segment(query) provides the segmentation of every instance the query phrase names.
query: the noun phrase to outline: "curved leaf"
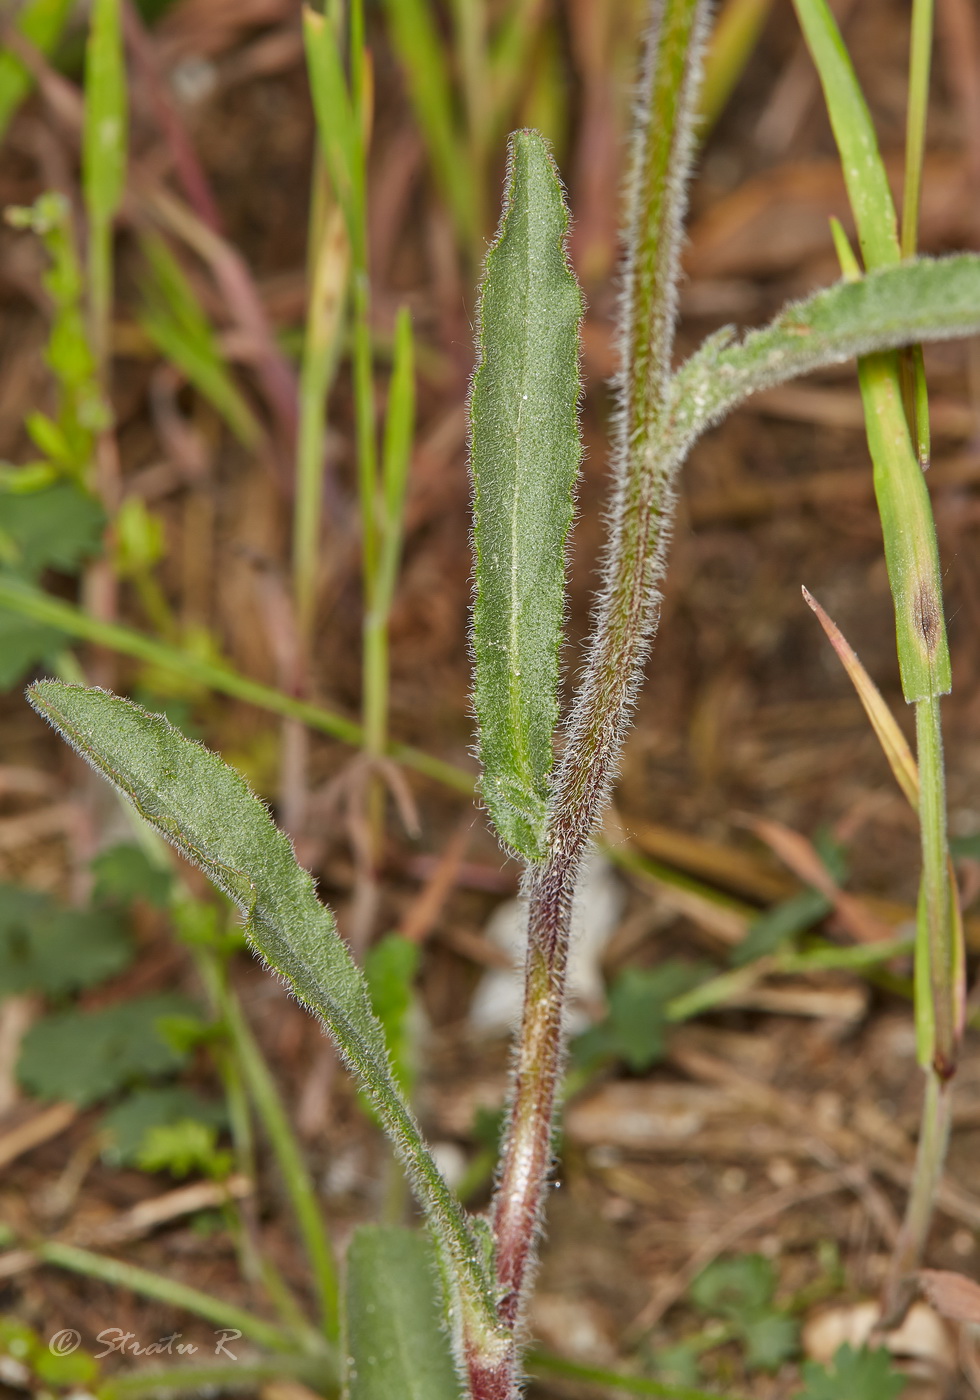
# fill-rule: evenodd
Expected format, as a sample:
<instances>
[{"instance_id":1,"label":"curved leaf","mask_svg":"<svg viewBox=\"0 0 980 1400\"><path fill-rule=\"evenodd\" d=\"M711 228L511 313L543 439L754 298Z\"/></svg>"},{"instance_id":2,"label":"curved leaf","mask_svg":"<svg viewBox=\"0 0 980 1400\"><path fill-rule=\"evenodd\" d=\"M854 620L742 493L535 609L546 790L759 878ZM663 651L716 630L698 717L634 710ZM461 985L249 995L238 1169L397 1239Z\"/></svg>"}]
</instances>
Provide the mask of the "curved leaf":
<instances>
[{"instance_id":1,"label":"curved leaf","mask_svg":"<svg viewBox=\"0 0 980 1400\"><path fill-rule=\"evenodd\" d=\"M787 308L768 326L737 339L730 327L716 333L677 371L672 382L669 428L671 454L681 459L693 441L713 423L752 394L829 365L874 352L926 341L964 337L980 331L980 255L969 253L935 260L922 258L869 273L858 281L839 283Z\"/></svg>"},{"instance_id":2,"label":"curved leaf","mask_svg":"<svg viewBox=\"0 0 980 1400\"><path fill-rule=\"evenodd\" d=\"M289 839L275 827L262 803L252 794L243 778L213 753L185 737L166 720L103 690L44 680L28 689L29 702L100 772L130 800L141 815L238 905L246 917L246 931L253 948L286 980L303 1003L321 1017L364 1088L402 1160L463 1297L493 1332L496 1323L491 1288L466 1217L428 1152L416 1122L392 1073L383 1028L373 1013L366 983L338 934L332 913L317 901L311 876L297 865Z\"/></svg>"}]
</instances>

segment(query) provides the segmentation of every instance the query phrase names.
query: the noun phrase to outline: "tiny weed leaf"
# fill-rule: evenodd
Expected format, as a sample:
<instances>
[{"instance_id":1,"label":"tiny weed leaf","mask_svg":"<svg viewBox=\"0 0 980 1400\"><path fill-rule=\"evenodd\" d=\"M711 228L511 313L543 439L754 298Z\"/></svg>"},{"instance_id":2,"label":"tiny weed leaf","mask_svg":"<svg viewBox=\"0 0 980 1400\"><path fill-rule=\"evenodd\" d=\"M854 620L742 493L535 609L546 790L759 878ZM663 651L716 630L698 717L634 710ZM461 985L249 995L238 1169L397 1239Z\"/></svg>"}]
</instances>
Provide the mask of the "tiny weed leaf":
<instances>
[{"instance_id":1,"label":"tiny weed leaf","mask_svg":"<svg viewBox=\"0 0 980 1400\"><path fill-rule=\"evenodd\" d=\"M65 634L56 629L0 609L0 690L8 690L23 678L55 656L65 643Z\"/></svg>"},{"instance_id":2,"label":"tiny weed leaf","mask_svg":"<svg viewBox=\"0 0 980 1400\"><path fill-rule=\"evenodd\" d=\"M708 1314L737 1320L752 1312L769 1309L774 1295L776 1280L771 1262L760 1254L747 1254L717 1260L706 1268L693 1283L690 1290L690 1296L695 1305Z\"/></svg>"},{"instance_id":3,"label":"tiny weed leaf","mask_svg":"<svg viewBox=\"0 0 980 1400\"><path fill-rule=\"evenodd\" d=\"M356 1230L347 1256L347 1348L349 1356L345 1392L350 1400L459 1400L460 1388L453 1363L439 1299L438 1273L433 1252L423 1233L394 1227L362 1226Z\"/></svg>"},{"instance_id":4,"label":"tiny weed leaf","mask_svg":"<svg viewBox=\"0 0 980 1400\"><path fill-rule=\"evenodd\" d=\"M761 957L777 951L782 945L811 927L830 913L832 907L829 901L816 890L804 890L763 913L751 923L745 937L732 951L731 959L733 966L743 966Z\"/></svg>"},{"instance_id":5,"label":"tiny weed leaf","mask_svg":"<svg viewBox=\"0 0 980 1400\"><path fill-rule=\"evenodd\" d=\"M75 1394L93 1393L99 1374L100 1367L93 1355L81 1350L58 1355L48 1344L37 1349L32 1361L33 1374L44 1384L44 1388L52 1387Z\"/></svg>"},{"instance_id":6,"label":"tiny weed leaf","mask_svg":"<svg viewBox=\"0 0 980 1400\"><path fill-rule=\"evenodd\" d=\"M137 1163L142 1170L149 1172L167 1171L179 1178L195 1173L201 1173L219 1179L228 1176L232 1166L231 1153L216 1147L217 1131L215 1126L192 1117L149 1127L137 1152Z\"/></svg>"},{"instance_id":7,"label":"tiny weed leaf","mask_svg":"<svg viewBox=\"0 0 980 1400\"><path fill-rule=\"evenodd\" d=\"M338 934L331 912L318 902L310 875L297 864L289 839L274 826L267 811L242 778L213 753L182 735L165 720L105 691L45 680L29 688L28 699L81 754L131 801L138 812L235 903L245 915L247 935L253 947L288 981L299 999L323 1018L347 1061L354 1070L406 1166L462 1295L461 1305L493 1332L498 1328L490 1281L474 1249L470 1226L432 1158L392 1071L384 1030L373 1011L366 982Z\"/></svg>"},{"instance_id":8,"label":"tiny weed leaf","mask_svg":"<svg viewBox=\"0 0 980 1400\"><path fill-rule=\"evenodd\" d=\"M745 1362L749 1369L775 1372L786 1361L796 1355L799 1349L799 1325L796 1319L777 1311L768 1311L757 1316L744 1319L740 1330L745 1346Z\"/></svg>"},{"instance_id":9,"label":"tiny weed leaf","mask_svg":"<svg viewBox=\"0 0 980 1400\"><path fill-rule=\"evenodd\" d=\"M663 1057L668 1023L667 1006L670 1001L688 991L705 978L705 969L673 960L653 969L627 968L618 976L608 995L608 1009L605 1019L575 1039L572 1049L573 1063L580 1068L592 1067L610 1059L622 1060L633 1072L642 1072Z\"/></svg>"},{"instance_id":10,"label":"tiny weed leaf","mask_svg":"<svg viewBox=\"0 0 980 1400\"><path fill-rule=\"evenodd\" d=\"M86 492L72 482L57 482L43 489L28 493L3 493L1 497L4 536L14 547L6 562L21 576L34 580L47 567L70 573L76 571L84 561L100 552L105 516L101 506Z\"/></svg>"},{"instance_id":11,"label":"tiny weed leaf","mask_svg":"<svg viewBox=\"0 0 980 1400\"><path fill-rule=\"evenodd\" d=\"M671 1346L658 1349L652 1362L657 1376L665 1382L675 1385L692 1387L696 1385L700 1379L699 1352L697 1347L682 1342Z\"/></svg>"},{"instance_id":12,"label":"tiny weed leaf","mask_svg":"<svg viewBox=\"0 0 980 1400\"><path fill-rule=\"evenodd\" d=\"M696 1280L689 1291L692 1302L707 1314L725 1319L744 1346L746 1366L751 1369L774 1371L799 1350L799 1327L797 1321L774 1305L776 1278L771 1262L759 1254L747 1254L714 1261Z\"/></svg>"},{"instance_id":13,"label":"tiny weed leaf","mask_svg":"<svg viewBox=\"0 0 980 1400\"><path fill-rule=\"evenodd\" d=\"M46 896L14 887L0 885L0 997L25 992L39 992L55 998L97 984L119 972L130 963L134 951L121 919L109 910L64 910Z\"/></svg>"},{"instance_id":14,"label":"tiny weed leaf","mask_svg":"<svg viewBox=\"0 0 980 1400\"><path fill-rule=\"evenodd\" d=\"M150 1131L192 1119L214 1129L225 1126L226 1115L221 1105L207 1101L192 1091L180 1085L164 1085L136 1090L103 1116L101 1127L105 1141L102 1156L107 1163L114 1166L131 1165L137 1161Z\"/></svg>"},{"instance_id":15,"label":"tiny weed leaf","mask_svg":"<svg viewBox=\"0 0 980 1400\"><path fill-rule=\"evenodd\" d=\"M573 512L573 494L582 451L577 420L580 390L578 334L583 302L564 248L569 219L558 176L542 137L525 130L511 136L505 207L497 238L488 255L480 302L478 357L470 401L471 464L474 486L475 603L473 616L474 692L483 775L480 788L498 833L506 844L530 860L542 859L553 733L558 719L559 654L564 611L565 543Z\"/></svg>"},{"instance_id":16,"label":"tiny weed leaf","mask_svg":"<svg viewBox=\"0 0 980 1400\"><path fill-rule=\"evenodd\" d=\"M128 905L138 898L157 908L164 909L169 905L172 883L172 878L169 872L153 864L140 847L128 844L120 844L102 852L91 864L95 879L93 901Z\"/></svg>"},{"instance_id":17,"label":"tiny weed leaf","mask_svg":"<svg viewBox=\"0 0 980 1400\"><path fill-rule=\"evenodd\" d=\"M186 1058L166 1043L155 1022L168 1015L192 1014L193 1008L187 1000L172 993L139 998L89 1014L75 1009L43 1017L30 1028L23 1041L17 1072L22 1086L41 1099L68 1099L83 1107L95 1103L138 1081L166 1076L178 1070Z\"/></svg>"},{"instance_id":18,"label":"tiny weed leaf","mask_svg":"<svg viewBox=\"0 0 980 1400\"><path fill-rule=\"evenodd\" d=\"M832 1362L826 1366L813 1362L806 1362L803 1367L804 1388L797 1400L896 1400L905 1388L906 1378L894 1369L891 1357L886 1349L870 1350L864 1348L857 1350L845 1343L837 1352Z\"/></svg>"}]
</instances>

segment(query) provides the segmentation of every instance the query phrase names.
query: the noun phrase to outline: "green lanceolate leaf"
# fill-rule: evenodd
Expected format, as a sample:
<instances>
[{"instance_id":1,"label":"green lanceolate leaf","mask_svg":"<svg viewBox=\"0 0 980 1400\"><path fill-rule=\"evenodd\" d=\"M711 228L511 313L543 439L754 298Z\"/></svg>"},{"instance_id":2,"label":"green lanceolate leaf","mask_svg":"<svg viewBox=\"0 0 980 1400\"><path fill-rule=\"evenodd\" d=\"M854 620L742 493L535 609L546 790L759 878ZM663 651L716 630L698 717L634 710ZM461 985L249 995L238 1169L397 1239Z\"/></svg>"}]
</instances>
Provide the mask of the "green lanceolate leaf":
<instances>
[{"instance_id":1,"label":"green lanceolate leaf","mask_svg":"<svg viewBox=\"0 0 980 1400\"><path fill-rule=\"evenodd\" d=\"M512 135L504 213L496 240L488 256L480 303L479 357L470 400L471 461L474 483L475 598L473 628L475 699L483 773L481 790L499 835L508 845L532 861L543 858L548 777L553 763L552 737L558 718L559 653L564 605L565 540L572 519L574 486L581 455L577 418L579 396L578 335L583 300L564 253L568 218L558 177L542 137L523 130Z\"/></svg>"},{"instance_id":2,"label":"green lanceolate leaf","mask_svg":"<svg viewBox=\"0 0 980 1400\"><path fill-rule=\"evenodd\" d=\"M439 1305L438 1277L432 1249L424 1235L406 1228L367 1226L357 1228L347 1255L347 1337L348 1369L345 1391L348 1400L459 1400L460 1390Z\"/></svg>"},{"instance_id":3,"label":"green lanceolate leaf","mask_svg":"<svg viewBox=\"0 0 980 1400\"><path fill-rule=\"evenodd\" d=\"M406 1166L436 1239L466 1305L494 1332L496 1327L490 1282L465 1216L434 1163L391 1070L383 1028L372 1011L366 983L337 932L333 916L316 898L311 877L297 864L288 838L274 826L265 808L239 776L216 755L182 735L164 718L101 690L45 680L29 688L28 699L91 764L131 801L137 811L187 858L195 862L246 915L246 933L255 949L290 985L300 1000L323 1019L345 1058L354 1070Z\"/></svg>"},{"instance_id":4,"label":"green lanceolate leaf","mask_svg":"<svg viewBox=\"0 0 980 1400\"><path fill-rule=\"evenodd\" d=\"M716 333L679 369L671 384L670 450L682 456L701 433L751 394L846 359L917 342L963 337L980 330L980 255L961 254L937 260L921 259L866 274L860 281L839 283L785 309L770 325L736 340L730 328Z\"/></svg>"}]
</instances>

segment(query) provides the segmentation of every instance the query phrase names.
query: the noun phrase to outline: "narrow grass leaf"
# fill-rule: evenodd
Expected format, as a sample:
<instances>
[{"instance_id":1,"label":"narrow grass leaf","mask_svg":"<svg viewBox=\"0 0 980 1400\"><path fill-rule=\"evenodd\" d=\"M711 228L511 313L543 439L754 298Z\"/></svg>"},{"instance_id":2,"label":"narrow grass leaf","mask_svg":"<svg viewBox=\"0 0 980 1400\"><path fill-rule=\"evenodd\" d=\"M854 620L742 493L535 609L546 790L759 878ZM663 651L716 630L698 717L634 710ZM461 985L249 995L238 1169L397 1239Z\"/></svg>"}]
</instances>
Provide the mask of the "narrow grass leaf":
<instances>
[{"instance_id":1,"label":"narrow grass leaf","mask_svg":"<svg viewBox=\"0 0 980 1400\"><path fill-rule=\"evenodd\" d=\"M382 480L383 512L376 606L387 613L392 601L403 535L404 511L415 419L414 351L411 318L406 307L399 310L395 328L393 369L390 383L382 455Z\"/></svg>"},{"instance_id":2,"label":"narrow grass leaf","mask_svg":"<svg viewBox=\"0 0 980 1400\"><path fill-rule=\"evenodd\" d=\"M323 1331L333 1341L339 1334L339 1293L335 1263L317 1190L292 1127L280 1090L244 1015L239 1000L223 980L216 988L218 1002L242 1076L269 1140L294 1212L319 1298Z\"/></svg>"},{"instance_id":3,"label":"narrow grass leaf","mask_svg":"<svg viewBox=\"0 0 980 1400\"><path fill-rule=\"evenodd\" d=\"M121 23L120 0L94 0L86 51L84 127L82 141L82 182L89 222L89 289L93 347L98 363L103 366L108 352L108 321L112 295L112 265L111 238L112 222L123 197L127 156L127 99Z\"/></svg>"},{"instance_id":4,"label":"narrow grass leaf","mask_svg":"<svg viewBox=\"0 0 980 1400\"><path fill-rule=\"evenodd\" d=\"M345 1393L349 1400L459 1400L460 1387L449 1346L448 1334L439 1300L436 1260L426 1237L417 1231L389 1226L363 1225L355 1231L347 1255L347 1341L348 1365Z\"/></svg>"},{"instance_id":5,"label":"narrow grass leaf","mask_svg":"<svg viewBox=\"0 0 980 1400\"><path fill-rule=\"evenodd\" d=\"M458 1288L493 1332L495 1319L490 1287L466 1218L434 1162L392 1072L382 1027L372 1011L367 985L338 934L332 913L317 901L311 877L296 862L291 845L240 776L207 749L185 738L165 720L105 691L44 680L28 690L29 701L87 761L131 801L138 812L237 905L246 917L246 932L255 950L288 982L300 1000L322 1018L371 1101L406 1168Z\"/></svg>"},{"instance_id":6,"label":"narrow grass leaf","mask_svg":"<svg viewBox=\"0 0 980 1400\"><path fill-rule=\"evenodd\" d=\"M38 1245L34 1252L39 1260L85 1277L98 1279L116 1288L126 1289L212 1321L219 1328L235 1328L251 1341L274 1352L296 1353L297 1337L229 1302L150 1270L61 1241L49 1240Z\"/></svg>"},{"instance_id":7,"label":"narrow grass leaf","mask_svg":"<svg viewBox=\"0 0 980 1400\"><path fill-rule=\"evenodd\" d=\"M392 41L405 72L409 92L419 126L424 136L436 183L452 214L458 230L468 245L474 247L482 233L477 212L480 206L476 179L461 136L446 59L446 49L435 25L432 7L423 0L384 0Z\"/></svg>"},{"instance_id":8,"label":"narrow grass leaf","mask_svg":"<svg viewBox=\"0 0 980 1400\"><path fill-rule=\"evenodd\" d=\"M858 657L836 625L822 607L804 586L802 591L805 600L816 616L849 677L874 731L899 787L914 810L918 808L918 772L915 759L903 733L879 691Z\"/></svg>"},{"instance_id":9,"label":"narrow grass leaf","mask_svg":"<svg viewBox=\"0 0 980 1400\"><path fill-rule=\"evenodd\" d=\"M496 240L488 255L480 302L479 357L470 400L471 463L474 485L475 597L473 627L476 708L483 775L480 788L498 833L506 844L532 861L543 857L548 778L553 762L552 738L558 717L559 654L564 609L565 541L572 518L574 488L580 460L578 335L583 301L565 252L568 216L558 176L541 136L522 130L511 137L504 212Z\"/></svg>"},{"instance_id":10,"label":"narrow grass leaf","mask_svg":"<svg viewBox=\"0 0 980 1400\"><path fill-rule=\"evenodd\" d=\"M322 150L339 200L348 220L351 242L357 244L357 232L351 225L358 138L355 114L352 107L336 32L330 18L305 5L303 13L304 38L309 80Z\"/></svg>"},{"instance_id":11,"label":"narrow grass leaf","mask_svg":"<svg viewBox=\"0 0 980 1400\"><path fill-rule=\"evenodd\" d=\"M300 634L306 643L314 630L318 552L321 534L327 403L330 389L339 362L350 271L350 243L344 211L335 203L326 209L328 172L318 161L308 259L311 285L308 300L300 383L300 419L297 452L296 492L293 515L293 576Z\"/></svg>"},{"instance_id":12,"label":"narrow grass leaf","mask_svg":"<svg viewBox=\"0 0 980 1400\"><path fill-rule=\"evenodd\" d=\"M60 39L75 0L27 0L18 13L15 25L17 31L45 56L50 55ZM1 140L12 117L33 86L33 77L25 67L12 53L0 50L0 138Z\"/></svg>"},{"instance_id":13,"label":"narrow grass leaf","mask_svg":"<svg viewBox=\"0 0 980 1400\"><path fill-rule=\"evenodd\" d=\"M904 694L909 704L950 692L952 681L943 607L937 537L929 495L906 415L898 357L894 353L861 357L858 368L868 444L873 463L875 492L881 521L888 575L895 608L897 647Z\"/></svg>"},{"instance_id":14,"label":"narrow grass leaf","mask_svg":"<svg viewBox=\"0 0 980 1400\"><path fill-rule=\"evenodd\" d=\"M772 8L772 0L727 0L720 8L705 58L699 113L699 139L702 145L727 103L754 51L760 35Z\"/></svg>"},{"instance_id":15,"label":"narrow grass leaf","mask_svg":"<svg viewBox=\"0 0 980 1400\"><path fill-rule=\"evenodd\" d=\"M262 435L260 425L230 373L210 321L180 265L160 237L153 235L141 240L149 271L142 285L144 304L140 316L140 324L161 353L182 371L189 381L214 407L240 442L247 447L254 446Z\"/></svg>"},{"instance_id":16,"label":"narrow grass leaf","mask_svg":"<svg viewBox=\"0 0 980 1400\"><path fill-rule=\"evenodd\" d=\"M175 677L233 697L277 715L293 719L354 746L362 744L363 732L360 726L344 716L255 681L222 662L155 639L130 627L104 622L76 606L0 573L0 607L18 619L26 619L51 629L52 645L57 645L59 633L94 642L118 654L148 663ZM385 750L395 760L456 790L471 795L475 779L464 770L406 744L390 742ZM8 621L0 611L0 629Z\"/></svg>"},{"instance_id":17,"label":"narrow grass leaf","mask_svg":"<svg viewBox=\"0 0 980 1400\"><path fill-rule=\"evenodd\" d=\"M870 270L899 262L901 257L894 205L872 120L847 50L827 0L793 0L812 60L817 68L840 157L849 200L851 204L866 268Z\"/></svg>"}]
</instances>

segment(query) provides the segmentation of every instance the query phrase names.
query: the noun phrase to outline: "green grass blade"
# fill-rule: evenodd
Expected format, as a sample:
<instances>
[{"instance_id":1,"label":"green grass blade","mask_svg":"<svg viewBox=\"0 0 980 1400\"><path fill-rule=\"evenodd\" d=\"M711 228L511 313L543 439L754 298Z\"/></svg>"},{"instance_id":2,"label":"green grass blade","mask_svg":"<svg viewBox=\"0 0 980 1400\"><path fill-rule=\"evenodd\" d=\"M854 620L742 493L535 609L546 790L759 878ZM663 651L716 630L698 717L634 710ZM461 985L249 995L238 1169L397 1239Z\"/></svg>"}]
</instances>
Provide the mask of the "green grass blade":
<instances>
[{"instance_id":1,"label":"green grass blade","mask_svg":"<svg viewBox=\"0 0 980 1400\"><path fill-rule=\"evenodd\" d=\"M793 0L810 53L817 68L840 157L848 195L854 216L865 265L868 270L887 266L901 259L894 204L871 117L837 24L826 0Z\"/></svg>"},{"instance_id":2,"label":"green grass blade","mask_svg":"<svg viewBox=\"0 0 980 1400\"><path fill-rule=\"evenodd\" d=\"M858 369L868 444L874 468L874 484L883 535L888 575L895 608L897 646L904 696L909 703L948 693L952 682L942 600L938 545L928 490L906 418L898 356L891 354L862 357Z\"/></svg>"},{"instance_id":3,"label":"green grass blade","mask_svg":"<svg viewBox=\"0 0 980 1400\"><path fill-rule=\"evenodd\" d=\"M149 266L149 275L143 283L144 306L140 315L140 324L161 353L182 371L190 382L214 407L240 442L247 447L253 447L261 437L261 427L230 373L209 320L182 269L161 238L154 235L142 239L142 248Z\"/></svg>"},{"instance_id":4,"label":"green grass blade","mask_svg":"<svg viewBox=\"0 0 980 1400\"><path fill-rule=\"evenodd\" d=\"M938 260L923 259L873 272L858 281L839 283L785 309L769 326L736 340L731 329L714 334L677 372L672 383L669 435L683 452L698 435L751 394L821 368L860 356L917 342L969 336L980 330L980 255L962 254Z\"/></svg>"},{"instance_id":5,"label":"green grass blade","mask_svg":"<svg viewBox=\"0 0 980 1400\"><path fill-rule=\"evenodd\" d=\"M254 1342L273 1351L291 1352L296 1350L297 1338L273 1324L215 1296L146 1269L66 1243L51 1241L36 1246L34 1253L43 1262L158 1300L172 1307L180 1308L213 1322L217 1327L235 1329Z\"/></svg>"},{"instance_id":6,"label":"green grass blade","mask_svg":"<svg viewBox=\"0 0 980 1400\"><path fill-rule=\"evenodd\" d=\"M629 1394L657 1397L661 1400L724 1400L719 1392L710 1392L680 1384L675 1384L646 1377L632 1376L600 1367L569 1360L541 1350L535 1350L526 1358L530 1371L560 1377L609 1390L621 1391ZM738 1400L730 1394L726 1400Z\"/></svg>"},{"instance_id":7,"label":"green grass blade","mask_svg":"<svg viewBox=\"0 0 980 1400\"><path fill-rule=\"evenodd\" d=\"M366 579L367 600L363 628L363 721L368 753L383 753L387 732L389 688L388 626L401 548L404 506L414 427L414 362L411 323L407 308L402 308L396 322L393 369L390 385L382 456L379 498L375 504L378 549L372 572Z\"/></svg>"},{"instance_id":8,"label":"green grass blade","mask_svg":"<svg viewBox=\"0 0 980 1400\"><path fill-rule=\"evenodd\" d=\"M483 233L479 213L481 196L459 127L445 55L445 49L434 23L432 6L424 0L384 0L392 41L405 72L410 96L427 148L437 186L448 206L461 236L469 247L475 247Z\"/></svg>"},{"instance_id":9,"label":"green grass blade","mask_svg":"<svg viewBox=\"0 0 980 1400\"><path fill-rule=\"evenodd\" d=\"M902 256L907 259L917 252L922 176L924 163L935 0L913 0L906 135L906 154L900 243Z\"/></svg>"},{"instance_id":10,"label":"green grass blade","mask_svg":"<svg viewBox=\"0 0 980 1400\"><path fill-rule=\"evenodd\" d=\"M403 536L404 512L415 420L414 349L411 319L407 308L402 307L396 320L392 377L390 384L382 457L383 520L381 535L382 542L376 605L386 612L391 606Z\"/></svg>"},{"instance_id":11,"label":"green grass blade","mask_svg":"<svg viewBox=\"0 0 980 1400\"><path fill-rule=\"evenodd\" d=\"M906 133L906 153L900 241L902 256L910 259L917 251L922 178L924 163L934 20L934 0L913 0ZM913 348L902 356L903 387L907 414L916 442L918 458L924 470L929 466L931 453L928 396L921 346Z\"/></svg>"},{"instance_id":12,"label":"green grass blade","mask_svg":"<svg viewBox=\"0 0 980 1400\"><path fill-rule=\"evenodd\" d=\"M354 190L357 141L356 118L352 107L336 33L329 17L319 14L307 6L303 13L305 49L310 86L321 146L338 199L348 221L351 242L356 245L359 239L359 232L352 222L354 215Z\"/></svg>"},{"instance_id":13,"label":"green grass blade","mask_svg":"<svg viewBox=\"0 0 980 1400\"><path fill-rule=\"evenodd\" d=\"M340 357L350 266L350 243L343 211L334 204L321 221L311 220L310 287L300 379L300 419L297 449L297 476L293 523L293 579L299 629L305 647L314 630L318 551L321 535L327 399ZM325 201L325 172L321 170L318 185Z\"/></svg>"},{"instance_id":14,"label":"green grass blade","mask_svg":"<svg viewBox=\"0 0 980 1400\"><path fill-rule=\"evenodd\" d=\"M168 645L126 626L104 622L70 603L57 599L14 578L0 575L0 607L73 637L92 642L118 654L159 667L177 676L288 719L292 719L356 747L363 743L363 731L357 723L317 705L297 699L236 672L232 667L215 663L174 646ZM470 773L407 745L391 742L385 752L403 765L468 795L473 793L474 779Z\"/></svg>"},{"instance_id":15,"label":"green grass blade","mask_svg":"<svg viewBox=\"0 0 980 1400\"><path fill-rule=\"evenodd\" d=\"M727 0L719 12L705 57L699 112L698 138L702 145L727 103L754 52L760 35L772 8L772 0Z\"/></svg>"},{"instance_id":16,"label":"green grass blade","mask_svg":"<svg viewBox=\"0 0 980 1400\"><path fill-rule=\"evenodd\" d=\"M320 1305L321 1320L326 1336L335 1343L339 1334L339 1296L336 1270L315 1186L288 1118L280 1090L242 1012L239 1002L226 985L219 984L216 989L236 1057L276 1158L307 1252Z\"/></svg>"},{"instance_id":17,"label":"green grass blade","mask_svg":"<svg viewBox=\"0 0 980 1400\"><path fill-rule=\"evenodd\" d=\"M59 42L75 0L29 0L22 7L15 22L16 30L44 55L49 56ZM34 85L33 77L20 61L10 53L0 50L0 138L1 140L14 114Z\"/></svg>"},{"instance_id":18,"label":"green grass blade","mask_svg":"<svg viewBox=\"0 0 980 1400\"><path fill-rule=\"evenodd\" d=\"M583 301L565 252L568 217L559 180L542 138L526 130L511 137L505 208L497 238L488 256L480 303L479 356L470 402L471 462L474 484L475 601L473 627L476 708L483 773L481 791L499 835L512 848L531 860L542 859L553 733L558 719L559 652L564 608L565 542L573 513L573 493L581 455L577 417L579 396L578 335Z\"/></svg>"},{"instance_id":19,"label":"green grass blade","mask_svg":"<svg viewBox=\"0 0 980 1400\"><path fill-rule=\"evenodd\" d=\"M104 368L109 350L109 324L112 301L112 223L123 196L127 157L127 99L121 25L120 0L94 0L86 52L84 125L82 141L82 181L89 226L89 297L92 347L99 365Z\"/></svg>"},{"instance_id":20,"label":"green grass blade","mask_svg":"<svg viewBox=\"0 0 980 1400\"><path fill-rule=\"evenodd\" d=\"M331 912L317 901L311 876L297 865L289 839L274 826L263 804L251 793L243 779L212 752L184 737L165 720L105 691L44 680L28 689L29 701L90 764L131 801L137 812L241 909L251 946L287 981L301 1002L322 1019L370 1100L405 1167L457 1288L491 1334L497 1329L492 1289L465 1214L436 1166L392 1072L383 1029L372 1010L366 982L339 935Z\"/></svg>"},{"instance_id":21,"label":"green grass blade","mask_svg":"<svg viewBox=\"0 0 980 1400\"><path fill-rule=\"evenodd\" d=\"M364 1224L356 1229L348 1251L346 1304L347 1310L346 1345L349 1367L344 1391L349 1400L459 1400L460 1388L449 1345L448 1331L439 1302L436 1262L427 1238L416 1230Z\"/></svg>"}]
</instances>

